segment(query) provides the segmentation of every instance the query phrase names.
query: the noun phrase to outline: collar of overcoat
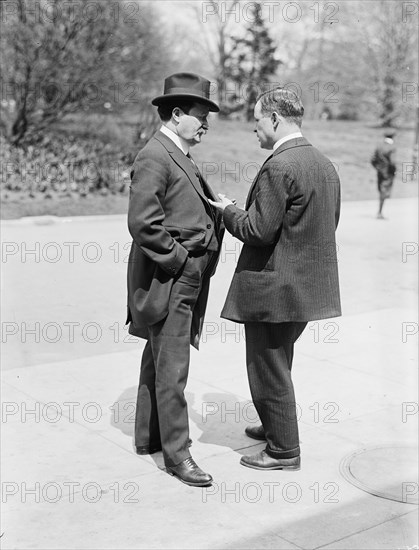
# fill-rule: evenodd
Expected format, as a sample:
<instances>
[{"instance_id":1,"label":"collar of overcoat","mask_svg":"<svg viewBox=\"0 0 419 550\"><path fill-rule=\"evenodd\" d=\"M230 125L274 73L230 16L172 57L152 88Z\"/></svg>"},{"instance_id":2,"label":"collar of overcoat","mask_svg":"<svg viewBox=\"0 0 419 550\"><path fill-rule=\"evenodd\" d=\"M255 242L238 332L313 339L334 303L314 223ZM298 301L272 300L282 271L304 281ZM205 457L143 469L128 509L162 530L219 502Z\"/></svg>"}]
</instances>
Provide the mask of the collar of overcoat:
<instances>
[{"instance_id":1,"label":"collar of overcoat","mask_svg":"<svg viewBox=\"0 0 419 550\"><path fill-rule=\"evenodd\" d=\"M281 153L286 150L297 147L306 146L311 146L311 145L307 140L305 137L301 136L301 137L294 138L286 141L283 143L274 151L273 152L272 156L276 156L276 155Z\"/></svg>"},{"instance_id":2,"label":"collar of overcoat","mask_svg":"<svg viewBox=\"0 0 419 550\"><path fill-rule=\"evenodd\" d=\"M170 138L160 131L158 131L154 136L165 148L168 152L173 160L186 174L191 183L197 192L204 201L207 202L207 198L201 186L200 178L204 184L207 192L214 201L218 200L201 174L197 174L194 166L192 162L179 148Z\"/></svg>"},{"instance_id":3,"label":"collar of overcoat","mask_svg":"<svg viewBox=\"0 0 419 550\"><path fill-rule=\"evenodd\" d=\"M261 173L263 166L273 157L278 155L286 150L298 147L305 146L311 146L307 139L303 137L297 137L299 138L294 138L283 143L265 160L261 168L255 178L253 182L249 191L248 196L246 203L246 209L248 209L250 205L252 193Z\"/></svg>"}]
</instances>

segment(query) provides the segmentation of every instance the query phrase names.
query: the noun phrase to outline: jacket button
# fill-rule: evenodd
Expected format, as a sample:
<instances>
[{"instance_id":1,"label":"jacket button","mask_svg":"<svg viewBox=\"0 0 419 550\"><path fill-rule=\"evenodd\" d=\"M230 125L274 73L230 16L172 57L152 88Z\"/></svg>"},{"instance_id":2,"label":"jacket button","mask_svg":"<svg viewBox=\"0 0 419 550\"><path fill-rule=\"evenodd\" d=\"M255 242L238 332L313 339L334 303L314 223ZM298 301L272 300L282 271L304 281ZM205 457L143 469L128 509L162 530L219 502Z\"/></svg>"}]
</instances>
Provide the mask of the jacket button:
<instances>
[{"instance_id":1,"label":"jacket button","mask_svg":"<svg viewBox=\"0 0 419 550\"><path fill-rule=\"evenodd\" d=\"M211 224L208 224L207 227L207 229L211 229L212 225L211 227Z\"/></svg>"}]
</instances>

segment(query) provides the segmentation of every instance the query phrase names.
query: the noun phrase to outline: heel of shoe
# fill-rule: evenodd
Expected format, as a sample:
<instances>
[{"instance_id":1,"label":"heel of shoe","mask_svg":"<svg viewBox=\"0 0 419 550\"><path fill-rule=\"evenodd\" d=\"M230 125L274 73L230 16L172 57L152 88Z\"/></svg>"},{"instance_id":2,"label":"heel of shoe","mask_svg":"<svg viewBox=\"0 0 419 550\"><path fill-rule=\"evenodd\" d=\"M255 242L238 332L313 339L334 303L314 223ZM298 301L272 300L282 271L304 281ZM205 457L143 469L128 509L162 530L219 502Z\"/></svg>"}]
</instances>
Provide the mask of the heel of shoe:
<instances>
[{"instance_id":1,"label":"heel of shoe","mask_svg":"<svg viewBox=\"0 0 419 550\"><path fill-rule=\"evenodd\" d=\"M284 466L283 470L297 471L301 469L301 458L296 464L292 464Z\"/></svg>"}]
</instances>

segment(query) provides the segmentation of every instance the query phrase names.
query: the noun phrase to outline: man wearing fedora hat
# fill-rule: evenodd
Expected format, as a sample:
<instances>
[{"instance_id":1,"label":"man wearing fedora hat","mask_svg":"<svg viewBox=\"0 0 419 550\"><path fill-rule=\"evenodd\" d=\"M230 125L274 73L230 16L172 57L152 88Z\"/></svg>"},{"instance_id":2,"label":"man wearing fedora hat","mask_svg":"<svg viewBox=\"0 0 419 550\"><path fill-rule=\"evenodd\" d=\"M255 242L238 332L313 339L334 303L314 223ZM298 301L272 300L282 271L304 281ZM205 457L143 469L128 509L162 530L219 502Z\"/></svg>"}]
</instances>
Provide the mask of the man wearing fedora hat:
<instances>
[{"instance_id":1,"label":"man wearing fedora hat","mask_svg":"<svg viewBox=\"0 0 419 550\"><path fill-rule=\"evenodd\" d=\"M129 333L147 340L142 357L137 402L135 426L135 446L138 454L151 454L162 450L167 471L188 485L203 486L210 484L213 478L200 469L191 457L187 405L184 394L189 368L190 344L198 348L208 295L210 277L214 274L220 250L223 232L220 214L210 205L209 200L216 198L189 154L190 148L199 143L209 128L207 117L210 111L218 112L219 108L210 98L210 82L201 76L190 73L176 73L165 79L164 94L153 99L152 104L156 106L163 126L138 154L132 167L128 219L128 227L133 239L128 266L128 313Z\"/></svg>"}]
</instances>

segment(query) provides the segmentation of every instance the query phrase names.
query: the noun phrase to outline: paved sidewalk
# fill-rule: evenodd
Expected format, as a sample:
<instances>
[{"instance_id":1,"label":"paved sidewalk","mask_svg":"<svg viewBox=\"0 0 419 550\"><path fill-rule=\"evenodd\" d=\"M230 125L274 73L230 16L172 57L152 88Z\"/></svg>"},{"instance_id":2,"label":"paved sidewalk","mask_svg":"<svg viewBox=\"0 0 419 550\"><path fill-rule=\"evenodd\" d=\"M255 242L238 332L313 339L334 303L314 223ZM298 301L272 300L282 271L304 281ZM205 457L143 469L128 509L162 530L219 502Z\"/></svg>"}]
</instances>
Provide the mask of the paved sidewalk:
<instances>
[{"instance_id":1,"label":"paved sidewalk","mask_svg":"<svg viewBox=\"0 0 419 550\"><path fill-rule=\"evenodd\" d=\"M399 199L386 202L387 220L375 220L376 201L343 203L338 238L343 317L311 323L295 346L294 375L300 421L302 468L299 472L262 472L239 466L240 456L264 448L244 435L245 426L256 421L246 378L242 327L218 318L239 252L239 243L228 236L213 283L200 353L193 350L187 394L194 459L215 478L212 488L190 488L164 472L161 453L139 457L133 452L132 435L139 362L144 342L128 337L124 327L125 281L128 234L124 217L26 220L2 223L3 257L3 347L2 500L3 504L2 541L4 549L254 548L279 549L406 549L418 544L417 508L418 490L416 445L418 429L417 362L418 328L417 292L417 199Z\"/></svg>"}]
</instances>

